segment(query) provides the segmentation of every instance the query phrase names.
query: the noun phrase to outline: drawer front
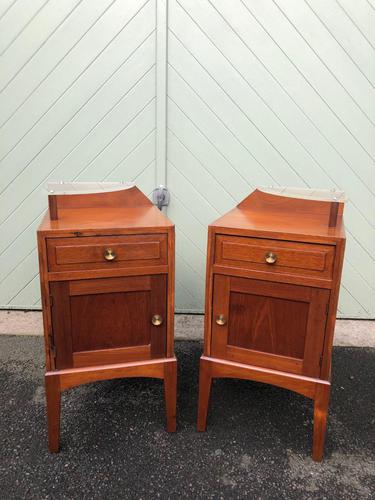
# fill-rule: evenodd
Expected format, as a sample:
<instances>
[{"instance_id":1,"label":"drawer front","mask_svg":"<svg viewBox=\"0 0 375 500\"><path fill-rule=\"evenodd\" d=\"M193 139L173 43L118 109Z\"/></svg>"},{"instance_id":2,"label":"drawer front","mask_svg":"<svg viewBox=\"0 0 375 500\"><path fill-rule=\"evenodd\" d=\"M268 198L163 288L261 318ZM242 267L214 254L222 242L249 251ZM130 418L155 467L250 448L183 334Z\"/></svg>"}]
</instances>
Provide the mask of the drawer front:
<instances>
[{"instance_id":1,"label":"drawer front","mask_svg":"<svg viewBox=\"0 0 375 500\"><path fill-rule=\"evenodd\" d=\"M154 235L130 235L66 238L56 238L47 240L48 267L50 271L85 270L139 267L162 265L167 264L167 234L156 234Z\"/></svg>"},{"instance_id":2,"label":"drawer front","mask_svg":"<svg viewBox=\"0 0 375 500\"><path fill-rule=\"evenodd\" d=\"M216 238L215 253L215 263L222 266L236 267L258 271L316 277L322 279L332 279L334 254L335 246L325 245L244 237L218 235Z\"/></svg>"}]
</instances>

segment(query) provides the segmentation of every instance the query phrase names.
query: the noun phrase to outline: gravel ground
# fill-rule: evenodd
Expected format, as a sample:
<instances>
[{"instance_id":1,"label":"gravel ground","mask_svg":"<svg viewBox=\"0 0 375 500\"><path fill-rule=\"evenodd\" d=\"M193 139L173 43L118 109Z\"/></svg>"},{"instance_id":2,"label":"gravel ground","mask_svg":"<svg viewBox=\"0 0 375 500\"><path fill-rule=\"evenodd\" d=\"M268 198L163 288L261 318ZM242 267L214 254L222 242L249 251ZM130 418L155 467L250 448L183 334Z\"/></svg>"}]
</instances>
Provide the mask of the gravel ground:
<instances>
[{"instance_id":1,"label":"gravel ground","mask_svg":"<svg viewBox=\"0 0 375 500\"><path fill-rule=\"evenodd\" d=\"M43 384L43 347L41 337L0 336L0 499L57 499L113 499L195 498L308 499L358 499L375 498L375 349L367 348L336 347L334 352L333 389L325 461L319 465L310 459L312 416L312 403L303 397L271 386L238 380L218 380L214 383L207 433L195 432L198 368L201 344L193 341L176 342L176 352L179 362L178 427L176 434L167 434L164 429L164 412L162 384L159 380L129 379L100 382L73 389L63 394L62 416L61 453L52 456L47 452L45 406Z\"/></svg>"}]
</instances>

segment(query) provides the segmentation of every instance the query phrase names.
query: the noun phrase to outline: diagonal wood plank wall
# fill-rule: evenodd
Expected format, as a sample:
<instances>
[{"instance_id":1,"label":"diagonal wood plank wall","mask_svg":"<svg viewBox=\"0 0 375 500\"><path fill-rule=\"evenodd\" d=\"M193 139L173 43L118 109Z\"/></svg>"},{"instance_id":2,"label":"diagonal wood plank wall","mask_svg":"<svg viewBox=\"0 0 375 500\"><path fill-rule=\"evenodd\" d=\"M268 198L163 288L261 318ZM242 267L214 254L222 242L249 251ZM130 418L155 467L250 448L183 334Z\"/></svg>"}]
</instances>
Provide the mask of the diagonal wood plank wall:
<instances>
[{"instance_id":1,"label":"diagonal wood plank wall","mask_svg":"<svg viewBox=\"0 0 375 500\"><path fill-rule=\"evenodd\" d=\"M375 318L375 127L375 53L375 17L374 2L363 0L234 0L170 0L169 7L168 71L168 185L172 193L169 215L177 225L177 304L183 309L200 311L203 300L207 224L229 209L258 184L340 188L347 192L350 200L346 208L347 251L339 309L341 317Z\"/></svg>"},{"instance_id":2,"label":"diagonal wood plank wall","mask_svg":"<svg viewBox=\"0 0 375 500\"><path fill-rule=\"evenodd\" d=\"M49 180L134 180L149 195L155 184L155 0L142 1L136 0L119 1L109 0L19 0L15 3L3 1L0 23L0 49L2 54L0 78L0 142L1 146L0 167L0 254L1 283L0 288L0 302L3 307L38 307L40 303L35 232L46 206L45 184Z\"/></svg>"},{"instance_id":3,"label":"diagonal wood plank wall","mask_svg":"<svg viewBox=\"0 0 375 500\"><path fill-rule=\"evenodd\" d=\"M172 194L168 215L176 223L177 245L177 310L202 312L203 296L207 224L241 200L257 184L326 187L335 187L347 190L350 200L346 208L347 252L339 310L342 317L375 318L375 165L375 97L374 93L375 69L374 0L168 0L159 0L0 0L0 307L40 308L35 231L46 205L45 183L49 180L134 180L148 195L159 182L166 182Z\"/></svg>"}]
</instances>

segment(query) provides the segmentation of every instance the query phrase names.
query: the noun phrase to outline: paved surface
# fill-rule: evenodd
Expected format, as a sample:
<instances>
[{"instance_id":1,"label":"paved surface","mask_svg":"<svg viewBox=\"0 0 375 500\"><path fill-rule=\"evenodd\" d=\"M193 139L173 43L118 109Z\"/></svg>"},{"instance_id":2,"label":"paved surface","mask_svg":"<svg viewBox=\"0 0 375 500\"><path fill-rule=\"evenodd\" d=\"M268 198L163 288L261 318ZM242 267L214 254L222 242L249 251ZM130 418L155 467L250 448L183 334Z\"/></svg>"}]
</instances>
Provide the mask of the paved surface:
<instances>
[{"instance_id":1,"label":"paved surface","mask_svg":"<svg viewBox=\"0 0 375 500\"><path fill-rule=\"evenodd\" d=\"M50 455L46 449L46 430L43 378L43 347L41 337L0 336L0 499L59 499L112 499L199 498L313 499L357 499L375 498L375 395L374 391L375 349L336 347L334 354L334 383L325 460L322 465L312 462L310 455L312 414L311 403L301 396L269 386L238 380L217 380L214 385L208 431L199 435L195 430L197 387L197 369L201 346L199 342L177 342L176 349L179 362L178 430L174 435L164 432L164 411L161 381L137 379L107 381L79 387L64 394L62 418L62 449L59 455Z\"/></svg>"},{"instance_id":2,"label":"paved surface","mask_svg":"<svg viewBox=\"0 0 375 500\"><path fill-rule=\"evenodd\" d=\"M339 319L336 323L334 343L341 346L366 347L375 347L375 320L343 320ZM43 331L42 316L40 311L26 311L0 310L0 334L31 335L42 335ZM175 338L178 340L199 340L203 339L203 327L204 315L180 314L175 314Z\"/></svg>"}]
</instances>

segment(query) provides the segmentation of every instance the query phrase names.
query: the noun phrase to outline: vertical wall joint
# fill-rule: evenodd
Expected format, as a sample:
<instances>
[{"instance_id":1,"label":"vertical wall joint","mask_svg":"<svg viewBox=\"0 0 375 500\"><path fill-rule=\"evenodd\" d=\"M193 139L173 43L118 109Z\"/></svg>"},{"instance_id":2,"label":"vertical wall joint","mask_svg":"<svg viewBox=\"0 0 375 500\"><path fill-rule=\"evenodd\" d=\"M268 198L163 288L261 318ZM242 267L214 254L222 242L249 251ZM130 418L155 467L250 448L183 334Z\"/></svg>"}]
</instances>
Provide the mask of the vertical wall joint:
<instances>
[{"instance_id":1,"label":"vertical wall joint","mask_svg":"<svg viewBox=\"0 0 375 500\"><path fill-rule=\"evenodd\" d=\"M168 0L156 0L156 125L156 143L155 147L156 153L156 177L155 179L156 185L166 185L167 181L166 170L167 146L166 138L167 132L167 33L168 11Z\"/></svg>"}]
</instances>

